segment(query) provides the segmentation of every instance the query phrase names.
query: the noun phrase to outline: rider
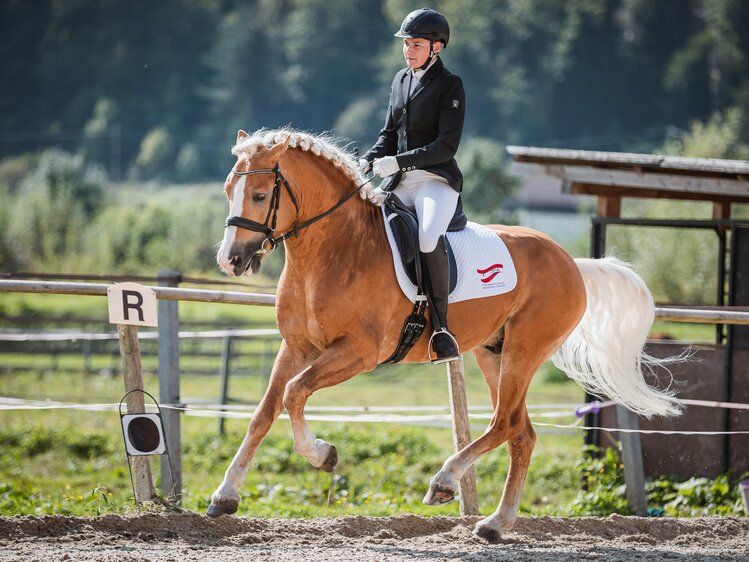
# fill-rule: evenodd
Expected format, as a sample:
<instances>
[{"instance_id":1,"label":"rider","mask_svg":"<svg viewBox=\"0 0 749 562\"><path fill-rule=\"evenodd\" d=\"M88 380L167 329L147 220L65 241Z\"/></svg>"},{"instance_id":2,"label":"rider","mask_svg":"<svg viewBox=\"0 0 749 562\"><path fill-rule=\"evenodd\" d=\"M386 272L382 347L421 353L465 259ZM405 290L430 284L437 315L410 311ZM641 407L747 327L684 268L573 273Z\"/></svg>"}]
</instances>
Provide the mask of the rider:
<instances>
[{"instance_id":1,"label":"rider","mask_svg":"<svg viewBox=\"0 0 749 562\"><path fill-rule=\"evenodd\" d=\"M393 192L406 206L415 210L419 223L419 240L422 268L427 271L425 289L429 297L430 317L434 332L430 344L435 355L434 363L442 363L460 357L457 343L447 326L447 308L449 288L449 268L445 237L446 230L460 230L466 222L459 196L463 184L462 176L454 157L460 143L465 113L465 95L461 79L444 67L438 53L448 45L450 32L447 20L441 13L427 7L408 13L395 37L403 38L403 53L408 67L395 74L385 124L376 143L359 161L360 170L365 173L371 168L375 175L385 178L379 189Z\"/></svg>"}]
</instances>

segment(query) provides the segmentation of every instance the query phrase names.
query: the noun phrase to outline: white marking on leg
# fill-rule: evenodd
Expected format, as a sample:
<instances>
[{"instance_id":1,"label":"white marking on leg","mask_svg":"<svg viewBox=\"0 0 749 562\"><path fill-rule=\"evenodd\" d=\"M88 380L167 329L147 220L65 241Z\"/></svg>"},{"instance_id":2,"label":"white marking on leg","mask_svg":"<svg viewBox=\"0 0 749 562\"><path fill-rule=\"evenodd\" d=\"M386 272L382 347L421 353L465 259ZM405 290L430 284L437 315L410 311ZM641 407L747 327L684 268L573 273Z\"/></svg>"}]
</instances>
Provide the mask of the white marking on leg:
<instances>
[{"instance_id":1,"label":"white marking on leg","mask_svg":"<svg viewBox=\"0 0 749 562\"><path fill-rule=\"evenodd\" d=\"M226 499L230 498L234 499L238 498L238 491L243 483L249 468L253 456L246 456L246 450L249 445L249 434L247 434L225 473L224 479L212 496L212 499Z\"/></svg>"},{"instance_id":2,"label":"white marking on leg","mask_svg":"<svg viewBox=\"0 0 749 562\"><path fill-rule=\"evenodd\" d=\"M223 270L230 275L234 275L232 266L229 260L230 251L236 237L238 227L230 226L225 228L224 236L217 255L217 261ZM242 176L237 182L234 187L230 207L230 216L241 216L243 211L246 182L246 177Z\"/></svg>"}]
</instances>

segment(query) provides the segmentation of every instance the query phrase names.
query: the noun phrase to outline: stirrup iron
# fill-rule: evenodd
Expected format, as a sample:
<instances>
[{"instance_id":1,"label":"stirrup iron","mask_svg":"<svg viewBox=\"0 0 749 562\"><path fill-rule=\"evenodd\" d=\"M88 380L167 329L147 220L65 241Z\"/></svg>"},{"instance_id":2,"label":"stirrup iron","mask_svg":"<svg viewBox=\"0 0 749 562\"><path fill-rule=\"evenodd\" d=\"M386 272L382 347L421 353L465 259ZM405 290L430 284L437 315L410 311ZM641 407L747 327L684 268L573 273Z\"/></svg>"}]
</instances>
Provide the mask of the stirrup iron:
<instances>
[{"instance_id":1,"label":"stirrup iron","mask_svg":"<svg viewBox=\"0 0 749 562\"><path fill-rule=\"evenodd\" d=\"M456 339L450 331L443 327L438 330L434 330L429 340L427 350L429 359L432 364L440 364L456 360L461 358L460 348ZM433 358L432 351L432 342L435 336L442 333L447 334L453 342L457 351L456 356L442 359L437 358Z\"/></svg>"}]
</instances>

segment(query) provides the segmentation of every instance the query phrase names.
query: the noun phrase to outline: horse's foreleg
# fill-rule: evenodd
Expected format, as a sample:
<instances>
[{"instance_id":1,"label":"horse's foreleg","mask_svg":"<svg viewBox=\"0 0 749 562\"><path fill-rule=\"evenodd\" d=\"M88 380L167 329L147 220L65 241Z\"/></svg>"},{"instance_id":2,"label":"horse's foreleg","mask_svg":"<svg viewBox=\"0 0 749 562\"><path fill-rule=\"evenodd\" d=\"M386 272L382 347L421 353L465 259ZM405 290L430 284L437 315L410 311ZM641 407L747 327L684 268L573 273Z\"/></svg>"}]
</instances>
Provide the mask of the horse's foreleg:
<instances>
[{"instance_id":1,"label":"horse's foreleg","mask_svg":"<svg viewBox=\"0 0 749 562\"><path fill-rule=\"evenodd\" d=\"M283 340L276 358L267 389L254 414L242 443L225 473L223 481L211 497L211 503L207 511L208 515L213 516L233 513L237 511L239 500L238 491L244 481L252 459L259 445L280 413L285 385L292 376L297 373L303 363L303 358L297 357L290 352Z\"/></svg>"},{"instance_id":2,"label":"horse's foreleg","mask_svg":"<svg viewBox=\"0 0 749 562\"><path fill-rule=\"evenodd\" d=\"M309 397L316 391L322 388L333 386L351 378L359 373L373 369L376 365L376 348L370 355L372 361L364 360L361 345L341 340L326 350L306 369L288 382L283 398L283 404L289 416L293 433L295 450L317 468L330 472L334 469L337 463L337 452L335 447L324 441L316 438L309 428L304 417L304 407Z\"/></svg>"}]
</instances>

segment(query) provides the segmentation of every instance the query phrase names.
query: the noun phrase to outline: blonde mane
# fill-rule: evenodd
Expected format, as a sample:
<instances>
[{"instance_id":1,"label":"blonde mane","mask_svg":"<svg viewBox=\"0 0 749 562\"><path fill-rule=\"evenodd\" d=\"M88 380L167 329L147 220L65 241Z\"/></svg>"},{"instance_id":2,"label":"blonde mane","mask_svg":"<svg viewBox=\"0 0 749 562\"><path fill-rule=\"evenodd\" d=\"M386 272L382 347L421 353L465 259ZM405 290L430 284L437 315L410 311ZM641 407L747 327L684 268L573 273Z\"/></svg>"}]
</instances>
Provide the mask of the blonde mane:
<instances>
[{"instance_id":1,"label":"blonde mane","mask_svg":"<svg viewBox=\"0 0 749 562\"><path fill-rule=\"evenodd\" d=\"M243 155L250 157L261 148L270 148L289 139L289 147L312 153L327 160L339 169L357 185L363 184L366 180L357 168L357 162L353 154L337 145L342 141L329 134L314 134L286 128L274 130L261 129L252 133L246 138L232 148L231 153L238 157ZM361 189L361 197L375 203L370 182Z\"/></svg>"}]
</instances>

